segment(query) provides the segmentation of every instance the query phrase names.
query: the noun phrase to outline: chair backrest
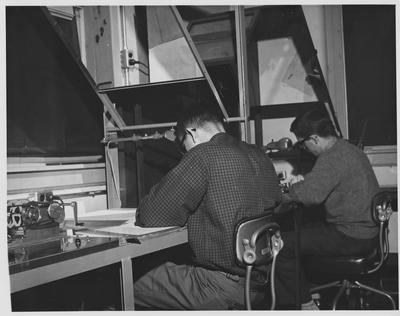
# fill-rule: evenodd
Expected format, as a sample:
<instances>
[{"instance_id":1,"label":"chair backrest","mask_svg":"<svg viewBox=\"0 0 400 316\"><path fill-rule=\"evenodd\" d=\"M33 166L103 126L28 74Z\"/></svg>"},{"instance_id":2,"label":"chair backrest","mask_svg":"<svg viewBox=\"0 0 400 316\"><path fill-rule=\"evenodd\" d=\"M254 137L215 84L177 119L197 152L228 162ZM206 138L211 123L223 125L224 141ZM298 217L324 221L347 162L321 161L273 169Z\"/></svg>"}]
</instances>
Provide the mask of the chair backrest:
<instances>
[{"instance_id":1,"label":"chair backrest","mask_svg":"<svg viewBox=\"0 0 400 316\"><path fill-rule=\"evenodd\" d=\"M257 266L266 264L272 260L274 255L274 249L276 249L274 237L279 236L279 231L280 227L277 223L271 222L271 215L266 215L264 216L260 216L244 219L236 225L235 234L235 246L236 259L240 265L248 265Z\"/></svg>"},{"instance_id":2,"label":"chair backrest","mask_svg":"<svg viewBox=\"0 0 400 316\"><path fill-rule=\"evenodd\" d=\"M382 265L386 259L389 253L388 224L393 211L392 205L397 197L395 192L385 191L381 191L376 194L372 199L371 210L373 219L379 226L379 248L378 246L379 260L375 264L367 273L372 273L378 270Z\"/></svg>"},{"instance_id":3,"label":"chair backrest","mask_svg":"<svg viewBox=\"0 0 400 316\"><path fill-rule=\"evenodd\" d=\"M374 221L378 224L383 223L388 223L389 219L393 212L392 203L393 205L395 198L396 200L396 194L395 192L387 191L382 191L380 192L379 192L373 197L371 210Z\"/></svg>"}]
</instances>

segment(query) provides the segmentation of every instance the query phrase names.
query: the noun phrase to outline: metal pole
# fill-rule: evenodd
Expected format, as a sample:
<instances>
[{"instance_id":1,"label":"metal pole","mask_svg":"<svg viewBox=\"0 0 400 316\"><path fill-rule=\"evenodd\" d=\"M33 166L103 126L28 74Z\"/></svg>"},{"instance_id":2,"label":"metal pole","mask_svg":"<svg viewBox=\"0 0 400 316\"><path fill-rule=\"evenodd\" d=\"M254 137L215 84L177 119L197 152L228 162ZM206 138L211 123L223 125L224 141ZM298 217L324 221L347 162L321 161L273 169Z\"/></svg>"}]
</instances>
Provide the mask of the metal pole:
<instances>
[{"instance_id":1,"label":"metal pole","mask_svg":"<svg viewBox=\"0 0 400 316\"><path fill-rule=\"evenodd\" d=\"M250 108L249 110L248 89L247 59L246 31L244 10L243 6L235 6L235 24L236 42L237 60L238 76L239 98L239 106L240 116L245 117L245 121L241 124L242 130L242 140L250 143L250 127L248 119Z\"/></svg>"},{"instance_id":2,"label":"metal pole","mask_svg":"<svg viewBox=\"0 0 400 316\"><path fill-rule=\"evenodd\" d=\"M125 122L115 108L114 105L106 94L96 92L104 105L105 109L105 111L109 113L115 124L120 128L124 126L126 126Z\"/></svg>"},{"instance_id":3,"label":"metal pole","mask_svg":"<svg viewBox=\"0 0 400 316\"><path fill-rule=\"evenodd\" d=\"M178 123L174 122L170 122L168 123L162 123L146 124L142 124L119 127L110 127L106 129L108 133L109 132L121 131L134 130L152 129L154 128L162 128L175 126Z\"/></svg>"},{"instance_id":4,"label":"metal pole","mask_svg":"<svg viewBox=\"0 0 400 316\"><path fill-rule=\"evenodd\" d=\"M184 25L183 21L176 7L174 6L170 6L172 12L174 16L177 21L180 28L197 62L212 91L225 118L228 119L228 114L224 106L216 88L208 73L208 72L199 54L191 37L189 33Z\"/></svg>"},{"instance_id":5,"label":"metal pole","mask_svg":"<svg viewBox=\"0 0 400 316\"><path fill-rule=\"evenodd\" d=\"M122 35L122 45L124 50L128 49L127 44L127 40L126 21L125 6L120 6L121 23ZM128 68L124 68L124 79L125 85L130 85L129 76L129 70Z\"/></svg>"},{"instance_id":6,"label":"metal pole","mask_svg":"<svg viewBox=\"0 0 400 316\"><path fill-rule=\"evenodd\" d=\"M137 130L141 130L159 128L174 127L178 123L174 122L168 122L166 123L157 123L151 124L133 125L117 127L107 127L106 130L107 133L120 131ZM245 121L249 118L243 116L241 117L230 117L226 119L226 122L230 122Z\"/></svg>"}]
</instances>

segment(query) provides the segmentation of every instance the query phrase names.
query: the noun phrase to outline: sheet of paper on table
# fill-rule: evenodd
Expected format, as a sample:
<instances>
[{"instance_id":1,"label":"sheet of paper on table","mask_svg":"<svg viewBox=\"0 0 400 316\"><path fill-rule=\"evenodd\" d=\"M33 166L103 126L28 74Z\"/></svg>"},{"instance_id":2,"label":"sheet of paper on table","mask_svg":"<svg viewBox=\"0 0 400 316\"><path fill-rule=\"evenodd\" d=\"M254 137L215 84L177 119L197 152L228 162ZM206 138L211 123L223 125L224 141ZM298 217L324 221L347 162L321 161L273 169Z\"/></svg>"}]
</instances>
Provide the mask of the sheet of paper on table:
<instances>
[{"instance_id":1,"label":"sheet of paper on table","mask_svg":"<svg viewBox=\"0 0 400 316\"><path fill-rule=\"evenodd\" d=\"M115 235L118 236L124 235L128 236L141 237L152 234L167 230L175 229L178 227L141 227L135 225L135 221L136 209L132 208L128 209L111 209L92 212L84 216L79 218L79 222L86 223L91 231L84 231L84 235L91 237L91 236L95 237ZM105 224L104 226L96 227L91 227L90 222L97 222L99 221L110 222L110 225Z\"/></svg>"}]
</instances>

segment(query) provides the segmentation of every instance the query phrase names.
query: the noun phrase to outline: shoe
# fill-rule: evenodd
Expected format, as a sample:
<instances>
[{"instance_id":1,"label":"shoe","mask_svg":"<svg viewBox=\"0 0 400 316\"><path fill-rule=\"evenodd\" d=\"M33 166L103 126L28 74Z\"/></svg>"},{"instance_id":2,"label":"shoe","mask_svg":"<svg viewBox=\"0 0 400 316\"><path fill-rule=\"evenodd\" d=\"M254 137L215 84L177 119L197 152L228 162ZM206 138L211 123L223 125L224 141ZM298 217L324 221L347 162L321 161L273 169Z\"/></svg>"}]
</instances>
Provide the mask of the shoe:
<instances>
[{"instance_id":1,"label":"shoe","mask_svg":"<svg viewBox=\"0 0 400 316\"><path fill-rule=\"evenodd\" d=\"M301 310L319 310L318 306L315 304L314 300L312 300L306 303L302 303L301 306Z\"/></svg>"}]
</instances>

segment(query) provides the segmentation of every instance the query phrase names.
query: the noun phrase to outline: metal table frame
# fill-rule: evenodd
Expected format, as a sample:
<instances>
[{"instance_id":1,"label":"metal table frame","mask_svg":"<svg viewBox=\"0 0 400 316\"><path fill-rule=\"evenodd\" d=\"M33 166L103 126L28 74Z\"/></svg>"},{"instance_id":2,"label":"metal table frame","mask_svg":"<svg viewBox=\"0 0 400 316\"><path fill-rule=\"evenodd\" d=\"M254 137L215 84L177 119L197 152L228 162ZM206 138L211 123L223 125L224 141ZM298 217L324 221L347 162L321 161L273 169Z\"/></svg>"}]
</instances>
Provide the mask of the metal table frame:
<instances>
[{"instance_id":1,"label":"metal table frame","mask_svg":"<svg viewBox=\"0 0 400 316\"><path fill-rule=\"evenodd\" d=\"M124 310L134 310L133 273L131 259L167 248L186 243L187 241L187 231L185 227L181 227L171 231L155 233L140 239L141 244L129 244L108 249L71 259L12 274L10 276L10 289L12 293L64 278L112 264L121 262L121 274L120 278L122 290L122 305Z\"/></svg>"}]
</instances>

